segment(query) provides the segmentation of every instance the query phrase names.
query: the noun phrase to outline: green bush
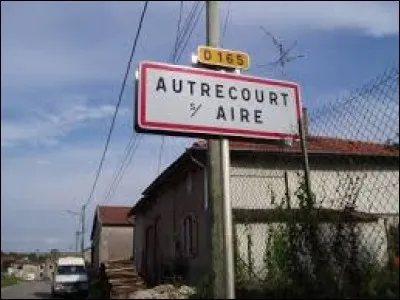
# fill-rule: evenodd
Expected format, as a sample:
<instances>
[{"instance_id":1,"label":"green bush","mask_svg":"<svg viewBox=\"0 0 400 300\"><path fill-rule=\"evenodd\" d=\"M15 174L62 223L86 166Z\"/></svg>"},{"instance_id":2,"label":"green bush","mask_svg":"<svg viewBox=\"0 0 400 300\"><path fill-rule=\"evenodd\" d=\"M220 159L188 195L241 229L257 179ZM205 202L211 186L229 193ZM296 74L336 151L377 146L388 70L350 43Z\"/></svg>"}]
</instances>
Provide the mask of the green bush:
<instances>
[{"instance_id":1,"label":"green bush","mask_svg":"<svg viewBox=\"0 0 400 300\"><path fill-rule=\"evenodd\" d=\"M14 285L19 283L23 281L23 280L16 277L12 275L2 275L1 278L1 287L4 287Z\"/></svg>"}]
</instances>

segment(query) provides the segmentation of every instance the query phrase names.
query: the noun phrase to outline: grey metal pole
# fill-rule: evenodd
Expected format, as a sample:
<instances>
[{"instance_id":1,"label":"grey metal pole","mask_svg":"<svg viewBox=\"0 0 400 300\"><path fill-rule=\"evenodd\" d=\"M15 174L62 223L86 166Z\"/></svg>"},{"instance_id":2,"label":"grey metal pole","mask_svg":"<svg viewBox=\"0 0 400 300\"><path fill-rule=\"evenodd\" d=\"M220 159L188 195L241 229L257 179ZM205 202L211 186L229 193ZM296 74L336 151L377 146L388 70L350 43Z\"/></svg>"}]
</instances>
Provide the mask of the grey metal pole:
<instances>
[{"instance_id":1,"label":"grey metal pole","mask_svg":"<svg viewBox=\"0 0 400 300\"><path fill-rule=\"evenodd\" d=\"M235 287L234 264L233 238L232 217L232 211L230 193L230 164L229 143L229 139L222 139L221 146L222 172L222 176L223 182L222 181L223 191L223 212L224 228L225 262L225 291L227 299L235 299Z\"/></svg>"},{"instance_id":2,"label":"grey metal pole","mask_svg":"<svg viewBox=\"0 0 400 300\"><path fill-rule=\"evenodd\" d=\"M224 232L223 219L223 192L222 185L221 141L217 139L208 139L208 162L207 166L208 170L208 181L209 207L211 231L210 243L211 251L210 268L212 294L214 299L223 299L226 297L225 292L224 259L224 249L223 236ZM219 33L218 1L206 1L206 45L213 47L218 47Z\"/></svg>"},{"instance_id":3,"label":"grey metal pole","mask_svg":"<svg viewBox=\"0 0 400 300\"><path fill-rule=\"evenodd\" d=\"M75 244L75 252L78 253L79 238L79 231L76 231L75 234L75 239L76 237Z\"/></svg>"},{"instance_id":4,"label":"grey metal pole","mask_svg":"<svg viewBox=\"0 0 400 300\"><path fill-rule=\"evenodd\" d=\"M85 230L85 215L86 205L83 205L82 208L82 212L81 229L81 250L82 256L84 253L84 246Z\"/></svg>"},{"instance_id":5,"label":"grey metal pole","mask_svg":"<svg viewBox=\"0 0 400 300\"><path fill-rule=\"evenodd\" d=\"M312 191L310 175L310 170L308 158L308 153L306 145L306 136L304 126L304 121L305 115L304 117L305 112L303 110L301 118L298 121L299 130L300 136L301 147L303 156L303 164L305 175L305 180L307 195L310 201L312 198Z\"/></svg>"}]
</instances>

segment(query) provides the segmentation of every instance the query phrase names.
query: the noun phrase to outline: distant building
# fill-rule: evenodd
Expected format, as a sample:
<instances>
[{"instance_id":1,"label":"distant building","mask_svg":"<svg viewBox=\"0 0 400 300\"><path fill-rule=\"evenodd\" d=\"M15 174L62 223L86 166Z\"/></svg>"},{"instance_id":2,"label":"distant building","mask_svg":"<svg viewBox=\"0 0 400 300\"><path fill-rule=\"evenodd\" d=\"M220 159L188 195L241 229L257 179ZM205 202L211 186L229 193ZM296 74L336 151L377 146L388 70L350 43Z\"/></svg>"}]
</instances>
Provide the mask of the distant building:
<instances>
[{"instance_id":1,"label":"distant building","mask_svg":"<svg viewBox=\"0 0 400 300\"><path fill-rule=\"evenodd\" d=\"M29 280L39 280L40 278L40 266L37 264L28 261L24 261L20 263L19 262L14 273L15 276L22 279Z\"/></svg>"},{"instance_id":2,"label":"distant building","mask_svg":"<svg viewBox=\"0 0 400 300\"><path fill-rule=\"evenodd\" d=\"M128 259L132 257L133 245L133 241L132 239L134 226L132 218L127 217L131 207L115 206L98 206L95 213L91 234L91 241L92 245L91 250L91 261L93 269L98 269L101 263L104 263L111 260Z\"/></svg>"}]
</instances>

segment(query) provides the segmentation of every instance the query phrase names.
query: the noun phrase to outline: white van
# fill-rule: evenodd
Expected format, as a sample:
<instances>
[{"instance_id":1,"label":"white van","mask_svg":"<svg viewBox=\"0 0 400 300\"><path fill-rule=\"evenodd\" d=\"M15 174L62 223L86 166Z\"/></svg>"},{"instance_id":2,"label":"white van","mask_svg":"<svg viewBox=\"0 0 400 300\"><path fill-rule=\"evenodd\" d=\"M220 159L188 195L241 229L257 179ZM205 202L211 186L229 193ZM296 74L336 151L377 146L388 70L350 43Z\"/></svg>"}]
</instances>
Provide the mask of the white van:
<instances>
[{"instance_id":1,"label":"white van","mask_svg":"<svg viewBox=\"0 0 400 300\"><path fill-rule=\"evenodd\" d=\"M89 287L88 280L88 276L86 268L84 259L81 257L62 257L58 259L54 272L52 281L51 290L52 298L59 295L74 294L78 294L84 297L88 296Z\"/></svg>"}]
</instances>

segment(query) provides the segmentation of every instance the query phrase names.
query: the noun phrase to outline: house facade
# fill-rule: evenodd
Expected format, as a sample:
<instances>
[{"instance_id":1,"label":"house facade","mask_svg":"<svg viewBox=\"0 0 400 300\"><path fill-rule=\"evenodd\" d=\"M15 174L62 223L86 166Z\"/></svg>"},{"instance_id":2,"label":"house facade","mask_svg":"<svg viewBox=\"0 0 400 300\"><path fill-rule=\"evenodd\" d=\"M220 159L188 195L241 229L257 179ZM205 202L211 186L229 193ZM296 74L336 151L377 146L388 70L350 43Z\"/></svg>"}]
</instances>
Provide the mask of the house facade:
<instances>
[{"instance_id":1,"label":"house facade","mask_svg":"<svg viewBox=\"0 0 400 300\"><path fill-rule=\"evenodd\" d=\"M92 266L96 271L100 266L100 264L108 261L122 259L131 259L133 248L133 242L132 237L134 230L134 225L133 218L128 216L131 207L115 206L98 206L95 213L91 234L91 260Z\"/></svg>"},{"instance_id":2,"label":"house facade","mask_svg":"<svg viewBox=\"0 0 400 300\"><path fill-rule=\"evenodd\" d=\"M211 259L211 240L208 227L209 209L207 194L206 142L197 142L164 171L143 193L143 198L131 209L131 214L135 215L134 262L139 271L152 282L158 282L172 267L178 257L183 257L187 265L186 276L190 281L208 273ZM398 224L399 182L399 149L391 146L320 137L308 137L308 144L311 173L312 190L317 200L322 223L328 224L327 231L347 205L353 205L352 221L357 222L362 238L382 262L386 258L387 240L386 232L388 224ZM253 260L255 274L262 276L264 254L268 229L277 224L284 224L297 213L300 203L296 195L299 185L299 175L303 169L301 152L299 143L295 142L291 145L256 144L230 141L231 163L230 171L231 199L235 224L234 229L239 239L238 247L240 258ZM281 216L278 220L273 212L282 199L291 206L290 216ZM252 247L248 247L250 235ZM376 202L383 197L384 201Z\"/></svg>"}]
</instances>

